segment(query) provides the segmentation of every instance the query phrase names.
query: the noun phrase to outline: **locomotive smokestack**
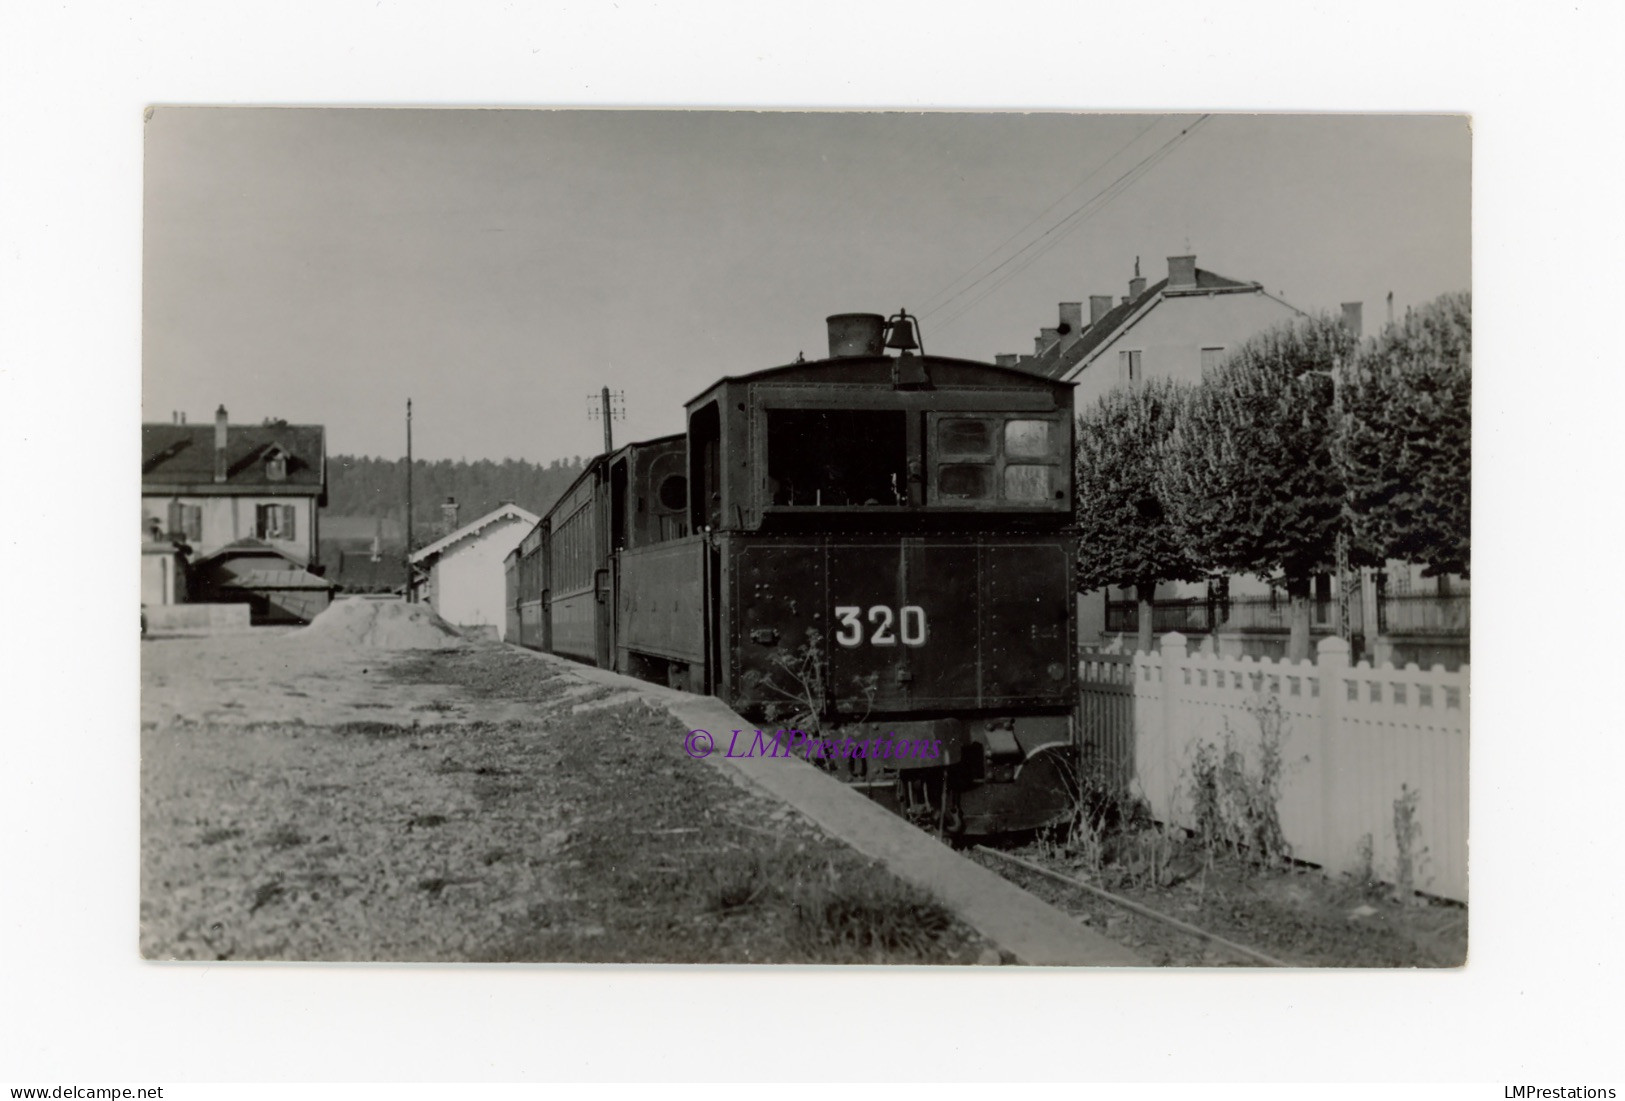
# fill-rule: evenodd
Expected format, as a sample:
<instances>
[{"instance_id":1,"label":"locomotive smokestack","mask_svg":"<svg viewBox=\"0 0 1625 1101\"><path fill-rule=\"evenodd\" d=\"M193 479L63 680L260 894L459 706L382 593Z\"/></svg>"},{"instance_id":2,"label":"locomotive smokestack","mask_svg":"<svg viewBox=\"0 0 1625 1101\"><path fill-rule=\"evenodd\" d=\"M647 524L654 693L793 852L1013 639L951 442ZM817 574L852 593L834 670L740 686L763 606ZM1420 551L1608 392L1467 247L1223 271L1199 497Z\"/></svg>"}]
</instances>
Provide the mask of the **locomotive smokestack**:
<instances>
[{"instance_id":1,"label":"locomotive smokestack","mask_svg":"<svg viewBox=\"0 0 1625 1101\"><path fill-rule=\"evenodd\" d=\"M886 319L880 315L865 313L848 313L829 316L826 320L831 358L862 356L880 356L882 352Z\"/></svg>"}]
</instances>

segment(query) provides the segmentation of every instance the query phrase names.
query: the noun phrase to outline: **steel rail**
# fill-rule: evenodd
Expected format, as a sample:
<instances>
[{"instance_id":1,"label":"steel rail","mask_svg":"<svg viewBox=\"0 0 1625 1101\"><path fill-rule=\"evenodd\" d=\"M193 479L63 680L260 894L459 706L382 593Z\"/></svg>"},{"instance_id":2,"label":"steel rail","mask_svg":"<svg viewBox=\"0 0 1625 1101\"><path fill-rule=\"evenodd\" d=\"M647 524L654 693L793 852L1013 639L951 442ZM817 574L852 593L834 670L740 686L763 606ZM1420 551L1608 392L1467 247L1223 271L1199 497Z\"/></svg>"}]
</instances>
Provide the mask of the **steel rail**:
<instances>
[{"instance_id":1,"label":"steel rail","mask_svg":"<svg viewBox=\"0 0 1625 1101\"><path fill-rule=\"evenodd\" d=\"M1292 965L1198 927L1161 913L1131 900L1044 867L1028 860L977 844L975 851L989 854L1081 890L1141 915L1164 923L1187 933L1215 943L1272 967L1288 967Z\"/></svg>"}]
</instances>

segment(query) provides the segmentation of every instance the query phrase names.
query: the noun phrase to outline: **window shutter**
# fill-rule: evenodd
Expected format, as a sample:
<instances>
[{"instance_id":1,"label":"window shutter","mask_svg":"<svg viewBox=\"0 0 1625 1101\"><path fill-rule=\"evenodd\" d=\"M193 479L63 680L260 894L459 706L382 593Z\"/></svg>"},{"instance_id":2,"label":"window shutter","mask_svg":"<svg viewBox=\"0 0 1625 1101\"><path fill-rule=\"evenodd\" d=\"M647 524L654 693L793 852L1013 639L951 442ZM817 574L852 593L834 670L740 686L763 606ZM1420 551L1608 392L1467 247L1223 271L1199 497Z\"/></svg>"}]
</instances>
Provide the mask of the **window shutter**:
<instances>
[{"instance_id":1,"label":"window shutter","mask_svg":"<svg viewBox=\"0 0 1625 1101\"><path fill-rule=\"evenodd\" d=\"M202 537L201 526L201 505L192 505L183 507L184 513L184 530L187 540L200 541Z\"/></svg>"},{"instance_id":2,"label":"window shutter","mask_svg":"<svg viewBox=\"0 0 1625 1101\"><path fill-rule=\"evenodd\" d=\"M282 508L282 524L281 537L290 540L296 538L295 525L295 506L285 504Z\"/></svg>"},{"instance_id":3,"label":"window shutter","mask_svg":"<svg viewBox=\"0 0 1625 1101\"><path fill-rule=\"evenodd\" d=\"M1119 351L1119 369L1120 380L1125 382L1131 379L1131 369L1130 352L1126 351Z\"/></svg>"},{"instance_id":4,"label":"window shutter","mask_svg":"<svg viewBox=\"0 0 1625 1101\"><path fill-rule=\"evenodd\" d=\"M176 533L184 530L184 506L178 501L173 501L168 504L167 513L167 523L166 534Z\"/></svg>"}]
</instances>

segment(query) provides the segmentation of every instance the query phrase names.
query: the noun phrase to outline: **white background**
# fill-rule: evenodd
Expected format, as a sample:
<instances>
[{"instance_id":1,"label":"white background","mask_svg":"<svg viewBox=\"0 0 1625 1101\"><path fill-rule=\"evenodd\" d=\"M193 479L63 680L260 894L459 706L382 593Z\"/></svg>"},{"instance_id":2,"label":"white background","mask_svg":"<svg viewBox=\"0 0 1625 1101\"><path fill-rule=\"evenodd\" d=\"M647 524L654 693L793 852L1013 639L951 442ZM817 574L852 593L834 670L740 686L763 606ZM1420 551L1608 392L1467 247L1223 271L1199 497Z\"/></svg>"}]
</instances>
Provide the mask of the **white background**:
<instances>
[{"instance_id":1,"label":"white background","mask_svg":"<svg viewBox=\"0 0 1625 1101\"><path fill-rule=\"evenodd\" d=\"M33 1083L653 1077L1075 1077L1092 1080L1424 1080L1590 1084L1619 1080L1620 868L1617 543L1621 255L1617 170L1620 16L1611 4L1007 3L947 8L924 4L368 3L15 3L0 14L0 501L5 703L0 784L0 1083ZM1475 117L1476 513L1471 961L1460 973L1255 974L604 968L155 965L137 958L137 646L134 637L140 360L141 110L150 102L721 105L1471 112Z\"/></svg>"}]
</instances>

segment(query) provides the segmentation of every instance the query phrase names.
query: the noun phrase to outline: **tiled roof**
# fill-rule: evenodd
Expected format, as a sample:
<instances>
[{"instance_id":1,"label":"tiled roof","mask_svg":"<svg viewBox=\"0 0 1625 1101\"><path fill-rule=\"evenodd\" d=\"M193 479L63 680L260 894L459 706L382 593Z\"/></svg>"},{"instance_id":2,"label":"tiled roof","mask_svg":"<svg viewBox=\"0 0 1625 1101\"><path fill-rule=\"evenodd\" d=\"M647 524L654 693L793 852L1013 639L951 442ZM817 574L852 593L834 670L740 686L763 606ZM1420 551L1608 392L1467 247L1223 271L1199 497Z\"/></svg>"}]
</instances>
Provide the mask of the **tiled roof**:
<instances>
[{"instance_id":1,"label":"tiled roof","mask_svg":"<svg viewBox=\"0 0 1625 1101\"><path fill-rule=\"evenodd\" d=\"M331 590L337 587L335 582L314 575L302 569L262 570L255 569L237 573L221 584L221 588L252 590Z\"/></svg>"},{"instance_id":2,"label":"tiled roof","mask_svg":"<svg viewBox=\"0 0 1625 1101\"><path fill-rule=\"evenodd\" d=\"M1169 290L1167 278L1151 285L1138 297L1128 302L1119 302L1096 323L1087 327L1079 339L1063 350L1059 343L1040 356L1022 358L1016 363L1019 368L1050 378L1062 379L1093 352L1112 338L1127 320L1164 291L1173 296L1222 291L1259 290L1259 284L1234 280L1216 273L1196 268L1196 285Z\"/></svg>"},{"instance_id":3,"label":"tiled roof","mask_svg":"<svg viewBox=\"0 0 1625 1101\"><path fill-rule=\"evenodd\" d=\"M277 425L228 425L226 485L249 487L323 486L324 428L318 425ZM183 485L214 485L214 423L201 424L143 424L142 429L142 476L144 484ZM279 482L268 478L265 459L279 446L286 454L286 477Z\"/></svg>"}]
</instances>

